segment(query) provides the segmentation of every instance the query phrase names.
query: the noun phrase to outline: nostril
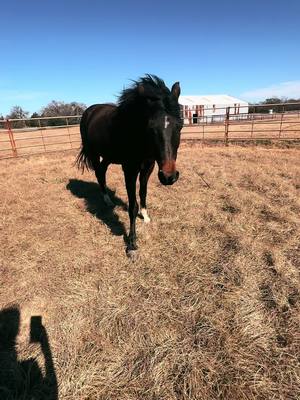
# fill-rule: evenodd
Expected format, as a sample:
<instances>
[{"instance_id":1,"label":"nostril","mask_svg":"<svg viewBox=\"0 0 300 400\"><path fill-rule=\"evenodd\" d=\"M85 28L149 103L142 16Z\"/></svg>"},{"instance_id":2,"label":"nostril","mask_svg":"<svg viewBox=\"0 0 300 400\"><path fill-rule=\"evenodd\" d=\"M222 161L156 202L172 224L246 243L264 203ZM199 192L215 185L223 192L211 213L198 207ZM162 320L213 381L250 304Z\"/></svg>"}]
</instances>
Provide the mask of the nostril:
<instances>
[{"instance_id":1,"label":"nostril","mask_svg":"<svg viewBox=\"0 0 300 400\"><path fill-rule=\"evenodd\" d=\"M172 175L168 177L168 184L171 185L176 182L177 179L175 175Z\"/></svg>"},{"instance_id":2,"label":"nostril","mask_svg":"<svg viewBox=\"0 0 300 400\"><path fill-rule=\"evenodd\" d=\"M165 185L166 183L167 185L168 179L163 172L164 171L159 171L158 176L161 183Z\"/></svg>"},{"instance_id":3,"label":"nostril","mask_svg":"<svg viewBox=\"0 0 300 400\"><path fill-rule=\"evenodd\" d=\"M177 170L173 176L172 174L172 183L174 183L178 180L179 174L179 173Z\"/></svg>"},{"instance_id":4,"label":"nostril","mask_svg":"<svg viewBox=\"0 0 300 400\"><path fill-rule=\"evenodd\" d=\"M172 185L178 180L179 172L177 171L175 172L171 175L166 175L161 169L158 173L158 175L160 182L164 185Z\"/></svg>"}]
</instances>

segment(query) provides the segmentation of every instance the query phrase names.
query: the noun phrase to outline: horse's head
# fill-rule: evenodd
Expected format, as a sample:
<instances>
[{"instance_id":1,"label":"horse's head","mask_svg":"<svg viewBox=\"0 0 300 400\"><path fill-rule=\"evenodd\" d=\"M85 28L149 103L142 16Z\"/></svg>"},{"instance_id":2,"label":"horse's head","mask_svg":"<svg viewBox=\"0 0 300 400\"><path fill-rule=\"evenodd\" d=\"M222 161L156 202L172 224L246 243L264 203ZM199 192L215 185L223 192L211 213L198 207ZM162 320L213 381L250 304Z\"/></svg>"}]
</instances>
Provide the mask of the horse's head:
<instances>
[{"instance_id":1,"label":"horse's head","mask_svg":"<svg viewBox=\"0 0 300 400\"><path fill-rule=\"evenodd\" d=\"M179 173L176 168L177 151L180 143L180 133L182 126L181 119L167 113L163 113L160 117L155 138L155 142L157 154L156 160L159 167L158 178L163 185L171 185L177 181L179 176ZM178 91L179 89L179 82L174 85L178 85ZM176 101L178 102L178 97Z\"/></svg>"},{"instance_id":2,"label":"horse's head","mask_svg":"<svg viewBox=\"0 0 300 400\"><path fill-rule=\"evenodd\" d=\"M180 93L180 86L178 81L173 85L171 91L164 85L163 81L158 80L159 90L149 85L140 85L140 91L146 99L148 108L150 109L148 126L150 142L159 168L158 177L160 181L163 185L171 185L177 181L179 176L176 166L177 151L180 143L180 132L182 128L182 121L180 117L180 109L178 101Z\"/></svg>"}]
</instances>

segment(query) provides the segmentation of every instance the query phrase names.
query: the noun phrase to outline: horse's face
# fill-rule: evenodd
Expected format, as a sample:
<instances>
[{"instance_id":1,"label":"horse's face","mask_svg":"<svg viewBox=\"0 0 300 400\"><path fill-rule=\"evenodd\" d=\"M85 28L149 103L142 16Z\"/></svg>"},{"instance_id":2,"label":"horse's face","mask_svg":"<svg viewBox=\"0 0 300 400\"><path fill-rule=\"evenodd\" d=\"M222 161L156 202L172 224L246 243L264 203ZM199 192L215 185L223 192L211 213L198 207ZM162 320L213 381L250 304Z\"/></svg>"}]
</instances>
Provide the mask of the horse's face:
<instances>
[{"instance_id":1,"label":"horse's face","mask_svg":"<svg viewBox=\"0 0 300 400\"><path fill-rule=\"evenodd\" d=\"M154 133L156 158L159 168L158 176L160 181L163 185L171 185L177 181L179 176L179 173L176 168L177 151L180 143L180 133L182 126L181 120L179 120L171 115L162 113L157 120L157 125Z\"/></svg>"},{"instance_id":2,"label":"horse's face","mask_svg":"<svg viewBox=\"0 0 300 400\"><path fill-rule=\"evenodd\" d=\"M159 167L158 178L163 185L171 185L177 181L179 176L179 173L176 168L177 151L180 143L180 132L182 128L182 122L179 116L179 111L174 113L165 112L169 108L165 108L162 103L157 105L155 112L152 116L150 123L152 134L155 156L157 162ZM175 83L172 88L169 101L170 109L179 110L178 99L180 92L180 88L179 83Z\"/></svg>"}]
</instances>

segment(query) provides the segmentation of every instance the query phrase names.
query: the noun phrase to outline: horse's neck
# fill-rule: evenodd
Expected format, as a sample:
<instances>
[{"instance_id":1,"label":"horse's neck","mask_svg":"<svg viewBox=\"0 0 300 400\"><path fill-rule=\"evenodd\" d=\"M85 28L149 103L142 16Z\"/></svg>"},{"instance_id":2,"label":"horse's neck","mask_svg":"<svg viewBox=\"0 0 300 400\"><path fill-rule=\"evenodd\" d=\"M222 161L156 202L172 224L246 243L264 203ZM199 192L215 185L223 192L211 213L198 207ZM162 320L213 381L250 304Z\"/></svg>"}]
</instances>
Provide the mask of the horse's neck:
<instances>
[{"instance_id":1,"label":"horse's neck","mask_svg":"<svg viewBox=\"0 0 300 400\"><path fill-rule=\"evenodd\" d=\"M120 125L127 128L127 129L145 131L148 125L150 117L145 110L140 107L136 107L132 106L133 107L128 107L128 109L121 109L119 112L119 119Z\"/></svg>"}]
</instances>

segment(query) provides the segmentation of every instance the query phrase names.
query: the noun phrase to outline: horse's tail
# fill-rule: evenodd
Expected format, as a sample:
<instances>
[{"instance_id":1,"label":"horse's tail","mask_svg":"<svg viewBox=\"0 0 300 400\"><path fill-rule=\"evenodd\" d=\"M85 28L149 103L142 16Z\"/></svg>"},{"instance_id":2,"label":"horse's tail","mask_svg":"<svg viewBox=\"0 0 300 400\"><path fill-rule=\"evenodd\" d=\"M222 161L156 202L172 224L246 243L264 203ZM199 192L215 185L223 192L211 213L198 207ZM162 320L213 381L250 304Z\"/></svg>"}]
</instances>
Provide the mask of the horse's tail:
<instances>
[{"instance_id":1,"label":"horse's tail","mask_svg":"<svg viewBox=\"0 0 300 400\"><path fill-rule=\"evenodd\" d=\"M81 135L82 143L81 149L76 159L75 164L78 168L82 170L82 173L85 169L89 170L93 170L94 168L93 167L91 153L88 140L88 131L87 126L88 110L85 110L82 116L80 123L80 131Z\"/></svg>"},{"instance_id":2,"label":"horse's tail","mask_svg":"<svg viewBox=\"0 0 300 400\"><path fill-rule=\"evenodd\" d=\"M86 151L85 147L83 145L76 159L75 164L78 168L82 170L83 173L84 169L90 170L94 169L91 161L89 157L89 155Z\"/></svg>"}]
</instances>

